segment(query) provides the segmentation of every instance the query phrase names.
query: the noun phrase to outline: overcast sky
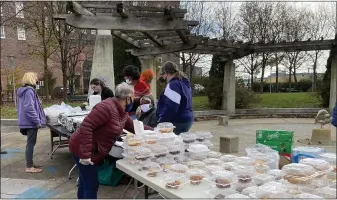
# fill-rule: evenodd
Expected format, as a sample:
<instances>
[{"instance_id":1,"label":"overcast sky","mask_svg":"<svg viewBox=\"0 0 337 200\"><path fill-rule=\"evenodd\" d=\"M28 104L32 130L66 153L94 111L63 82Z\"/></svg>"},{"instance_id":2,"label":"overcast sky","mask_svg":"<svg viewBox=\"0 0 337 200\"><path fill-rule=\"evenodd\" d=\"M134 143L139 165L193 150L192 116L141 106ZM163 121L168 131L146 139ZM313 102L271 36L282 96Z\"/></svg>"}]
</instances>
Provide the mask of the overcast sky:
<instances>
[{"instance_id":1,"label":"overcast sky","mask_svg":"<svg viewBox=\"0 0 337 200\"><path fill-rule=\"evenodd\" d=\"M297 7L301 7L312 10L316 12L319 7L320 4L330 5L334 5L331 8L329 5L328 9L332 12L336 13L336 8L335 4L332 4L332 2L288 2L291 4ZM204 56L202 60L198 63L195 65L203 68L204 73L206 73L210 70L212 56L210 55L208 56ZM318 73L324 73L325 71L325 67L326 63L329 53L329 51L324 51L323 55L318 61L318 65L317 69ZM301 68L297 70L297 73L306 72L310 71L311 73L312 71L312 65L313 65L312 61L308 61L304 64L303 64ZM244 72L244 68L240 69L241 68L237 69L237 75L240 76L247 76L248 78L248 74ZM233 2L234 7L236 8L236 12L238 12L238 10L241 4L241 2ZM268 67L265 71L265 77L269 76L271 71L270 67ZM218 2L210 2L209 6L210 5L215 8L218 6ZM280 70L286 70L285 66L280 66ZM275 69L276 68L272 69L272 73L275 73ZM330 38L328 39L332 39L334 38ZM260 75L259 73L258 78Z\"/></svg>"}]
</instances>

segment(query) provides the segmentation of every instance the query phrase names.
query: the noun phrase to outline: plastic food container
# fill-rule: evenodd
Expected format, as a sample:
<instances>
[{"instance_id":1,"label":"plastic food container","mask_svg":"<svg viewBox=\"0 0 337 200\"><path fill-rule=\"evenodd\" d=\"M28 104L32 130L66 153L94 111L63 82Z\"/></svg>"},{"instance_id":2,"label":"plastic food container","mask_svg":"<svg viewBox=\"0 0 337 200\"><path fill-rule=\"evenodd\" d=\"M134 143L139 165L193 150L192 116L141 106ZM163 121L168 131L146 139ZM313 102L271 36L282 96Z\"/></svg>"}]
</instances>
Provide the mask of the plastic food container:
<instances>
[{"instance_id":1,"label":"plastic food container","mask_svg":"<svg viewBox=\"0 0 337 200\"><path fill-rule=\"evenodd\" d=\"M165 123L160 123L157 125L157 129L159 133L172 133L175 127L172 123L164 122Z\"/></svg>"},{"instance_id":2,"label":"plastic food container","mask_svg":"<svg viewBox=\"0 0 337 200\"><path fill-rule=\"evenodd\" d=\"M255 165L255 167L256 173L261 174L263 174L270 170L270 167L268 165L260 164L259 165Z\"/></svg>"},{"instance_id":3,"label":"plastic food container","mask_svg":"<svg viewBox=\"0 0 337 200\"><path fill-rule=\"evenodd\" d=\"M228 196L232 194L236 194L237 192L235 190L231 189L223 189L214 188L210 189L204 192L208 195L209 195L209 198L216 199L224 199Z\"/></svg>"},{"instance_id":4,"label":"plastic food container","mask_svg":"<svg viewBox=\"0 0 337 200\"><path fill-rule=\"evenodd\" d=\"M188 157L183 154L181 154L173 156L174 161L178 162L176 163L184 164L190 160L189 157Z\"/></svg>"},{"instance_id":5,"label":"plastic food container","mask_svg":"<svg viewBox=\"0 0 337 200\"><path fill-rule=\"evenodd\" d=\"M296 163L293 163L286 165L282 167L282 171L286 174L284 175L299 176L310 176L314 174L315 173L315 169L312 167L308 165Z\"/></svg>"},{"instance_id":6,"label":"plastic food container","mask_svg":"<svg viewBox=\"0 0 337 200\"><path fill-rule=\"evenodd\" d=\"M177 137L178 136L173 133L165 133L167 134L162 134L158 135L157 142L158 143L161 145L165 145L172 142L173 141L177 138Z\"/></svg>"},{"instance_id":7,"label":"plastic food container","mask_svg":"<svg viewBox=\"0 0 337 200\"><path fill-rule=\"evenodd\" d=\"M155 160L155 162L157 162L165 172L169 170L167 169L169 169L171 165L176 164L176 161L167 157L162 157Z\"/></svg>"},{"instance_id":8,"label":"plastic food container","mask_svg":"<svg viewBox=\"0 0 337 200\"><path fill-rule=\"evenodd\" d=\"M205 140L202 142L197 142L197 143L207 146L209 148L211 148L213 145L211 141L209 140Z\"/></svg>"},{"instance_id":9,"label":"plastic food container","mask_svg":"<svg viewBox=\"0 0 337 200\"><path fill-rule=\"evenodd\" d=\"M186 173L189 169L186 165L178 164L174 164L169 167L169 171L177 173Z\"/></svg>"},{"instance_id":10,"label":"plastic food container","mask_svg":"<svg viewBox=\"0 0 337 200\"><path fill-rule=\"evenodd\" d=\"M202 142L207 139L208 140L212 138L212 133L208 132L197 131L196 133L195 131L196 139L198 142Z\"/></svg>"},{"instance_id":11,"label":"plastic food container","mask_svg":"<svg viewBox=\"0 0 337 200\"><path fill-rule=\"evenodd\" d=\"M285 174L282 170L277 169L274 169L267 171L266 174L269 175L273 176L275 180L281 180Z\"/></svg>"},{"instance_id":12,"label":"plastic food container","mask_svg":"<svg viewBox=\"0 0 337 200\"><path fill-rule=\"evenodd\" d=\"M244 166L238 165L240 166L236 166L233 168L233 172L237 175L238 179L238 182L242 184L248 183L252 182L252 178L255 174L255 168L251 166Z\"/></svg>"},{"instance_id":13,"label":"plastic food container","mask_svg":"<svg viewBox=\"0 0 337 200\"><path fill-rule=\"evenodd\" d=\"M168 150L170 155L175 155L173 156L181 154L185 151L184 150L183 144L175 143L177 144L167 144L166 146Z\"/></svg>"},{"instance_id":14,"label":"plastic food container","mask_svg":"<svg viewBox=\"0 0 337 200\"><path fill-rule=\"evenodd\" d=\"M167 148L165 146L161 145L152 145L150 146L149 147L149 148L154 156L155 158L166 157L166 156L169 152Z\"/></svg>"},{"instance_id":15,"label":"plastic food container","mask_svg":"<svg viewBox=\"0 0 337 200\"><path fill-rule=\"evenodd\" d=\"M145 162L140 165L139 170L144 171L146 171L147 176L152 177L156 177L159 172L162 171L160 165L158 163L152 162Z\"/></svg>"},{"instance_id":16,"label":"plastic food container","mask_svg":"<svg viewBox=\"0 0 337 200\"><path fill-rule=\"evenodd\" d=\"M213 171L212 173L211 171L211 176L209 179L209 180L211 183L213 185L218 188L222 189L226 188L230 188L234 186L232 184L236 181L236 177L234 173L227 171Z\"/></svg>"},{"instance_id":17,"label":"plastic food container","mask_svg":"<svg viewBox=\"0 0 337 200\"><path fill-rule=\"evenodd\" d=\"M191 157L193 159L198 159L198 160L207 158L207 155L210 150L209 150L207 146L200 144L192 144L194 145L190 145L188 149L187 149L189 153L189 157Z\"/></svg>"},{"instance_id":18,"label":"plastic food container","mask_svg":"<svg viewBox=\"0 0 337 200\"><path fill-rule=\"evenodd\" d=\"M202 161L207 165L221 165L222 163L223 162L219 159L213 158L208 158Z\"/></svg>"},{"instance_id":19,"label":"plastic food container","mask_svg":"<svg viewBox=\"0 0 337 200\"><path fill-rule=\"evenodd\" d=\"M237 194L232 194L226 197L226 199L249 199L251 198L245 195L236 193Z\"/></svg>"},{"instance_id":20,"label":"plastic food container","mask_svg":"<svg viewBox=\"0 0 337 200\"><path fill-rule=\"evenodd\" d=\"M336 199L336 188L326 187L322 188L320 188L316 190L316 193L317 195L327 199Z\"/></svg>"},{"instance_id":21,"label":"plastic food container","mask_svg":"<svg viewBox=\"0 0 337 200\"><path fill-rule=\"evenodd\" d=\"M268 183L263 185L259 187L258 188L256 192L256 197L259 199L266 199L275 198L279 198L284 195L287 194L287 190L285 188L283 184L276 182L270 182Z\"/></svg>"},{"instance_id":22,"label":"plastic food container","mask_svg":"<svg viewBox=\"0 0 337 200\"><path fill-rule=\"evenodd\" d=\"M163 180L162 181L165 185L166 188L171 189L179 189L184 186L184 185L188 183L188 179L184 175L180 174L172 173L174 174L167 174Z\"/></svg>"},{"instance_id":23,"label":"plastic food container","mask_svg":"<svg viewBox=\"0 0 337 200\"><path fill-rule=\"evenodd\" d=\"M223 155L219 152L211 151L209 152L208 152L207 156L208 158L212 158L221 159L219 158Z\"/></svg>"},{"instance_id":24,"label":"plastic food container","mask_svg":"<svg viewBox=\"0 0 337 200\"><path fill-rule=\"evenodd\" d=\"M141 146L141 145L143 141L143 140L142 138L138 136L139 137L134 136L133 138L128 139L123 143L127 144L127 146L131 147L140 146Z\"/></svg>"},{"instance_id":25,"label":"plastic food container","mask_svg":"<svg viewBox=\"0 0 337 200\"><path fill-rule=\"evenodd\" d=\"M236 167L237 164L233 162L227 162L222 164L222 168L227 171L232 171L235 165Z\"/></svg>"},{"instance_id":26,"label":"plastic food container","mask_svg":"<svg viewBox=\"0 0 337 200\"><path fill-rule=\"evenodd\" d=\"M192 160L192 161L187 162L187 166L191 169L202 169L206 167L204 166L206 166L204 162L200 161L196 161Z\"/></svg>"},{"instance_id":27,"label":"plastic food container","mask_svg":"<svg viewBox=\"0 0 337 200\"><path fill-rule=\"evenodd\" d=\"M131 164L134 165L139 163L139 161L135 159L135 156L134 155L130 155L126 153L122 153L122 155L124 158L125 159Z\"/></svg>"},{"instance_id":28,"label":"plastic food container","mask_svg":"<svg viewBox=\"0 0 337 200\"><path fill-rule=\"evenodd\" d=\"M270 182L274 180L274 176L269 175L265 174L259 174L253 177L253 182L254 180L255 185L260 186L266 183Z\"/></svg>"},{"instance_id":29,"label":"plastic food container","mask_svg":"<svg viewBox=\"0 0 337 200\"><path fill-rule=\"evenodd\" d=\"M150 149L144 147L140 147L140 149L139 147L135 153L135 159L139 161L146 161L148 160L153 156L150 150Z\"/></svg>"},{"instance_id":30,"label":"plastic food container","mask_svg":"<svg viewBox=\"0 0 337 200\"><path fill-rule=\"evenodd\" d=\"M221 171L222 169L222 167L218 165L206 165L204 169L204 170L210 174L213 172L217 171Z\"/></svg>"},{"instance_id":31,"label":"plastic food container","mask_svg":"<svg viewBox=\"0 0 337 200\"><path fill-rule=\"evenodd\" d=\"M186 144L190 144L195 143L196 139L196 135L194 133L184 132L186 133L182 133L178 136L181 136L183 138L183 142Z\"/></svg>"},{"instance_id":32,"label":"plastic food container","mask_svg":"<svg viewBox=\"0 0 337 200\"><path fill-rule=\"evenodd\" d=\"M199 185L204 178L206 178L207 173L203 170L199 169L191 169L186 173L188 173L188 177L191 184L194 185Z\"/></svg>"},{"instance_id":33,"label":"plastic food container","mask_svg":"<svg viewBox=\"0 0 337 200\"><path fill-rule=\"evenodd\" d=\"M158 136L153 134L145 134L144 137L145 144L156 144L157 142Z\"/></svg>"},{"instance_id":34,"label":"plastic food container","mask_svg":"<svg viewBox=\"0 0 337 200\"><path fill-rule=\"evenodd\" d=\"M319 158L324 160L328 162L332 165L336 165L336 154L334 153L322 153L324 154L320 154L319 157Z\"/></svg>"},{"instance_id":35,"label":"plastic food container","mask_svg":"<svg viewBox=\"0 0 337 200\"><path fill-rule=\"evenodd\" d=\"M294 194L294 198L299 199L323 199L322 197L315 195L307 193L303 193L295 195Z\"/></svg>"},{"instance_id":36,"label":"plastic food container","mask_svg":"<svg viewBox=\"0 0 337 200\"><path fill-rule=\"evenodd\" d=\"M327 162L327 161L320 159L310 158L306 158L299 161L301 162L298 163L308 165L316 169L316 170L323 171L329 170L331 167L330 163Z\"/></svg>"},{"instance_id":37,"label":"plastic food container","mask_svg":"<svg viewBox=\"0 0 337 200\"><path fill-rule=\"evenodd\" d=\"M236 163L240 165L246 165L251 166L255 165L255 160L251 158L247 157L238 157L233 161Z\"/></svg>"},{"instance_id":38,"label":"plastic food container","mask_svg":"<svg viewBox=\"0 0 337 200\"><path fill-rule=\"evenodd\" d=\"M233 155L227 154L229 155L224 155L219 158L224 162L232 162L238 157Z\"/></svg>"},{"instance_id":39,"label":"plastic food container","mask_svg":"<svg viewBox=\"0 0 337 200\"><path fill-rule=\"evenodd\" d=\"M250 186L252 187L248 187L244 189L243 189L241 193L244 195L247 195L248 196L252 194L255 194L258 188L257 186Z\"/></svg>"}]
</instances>

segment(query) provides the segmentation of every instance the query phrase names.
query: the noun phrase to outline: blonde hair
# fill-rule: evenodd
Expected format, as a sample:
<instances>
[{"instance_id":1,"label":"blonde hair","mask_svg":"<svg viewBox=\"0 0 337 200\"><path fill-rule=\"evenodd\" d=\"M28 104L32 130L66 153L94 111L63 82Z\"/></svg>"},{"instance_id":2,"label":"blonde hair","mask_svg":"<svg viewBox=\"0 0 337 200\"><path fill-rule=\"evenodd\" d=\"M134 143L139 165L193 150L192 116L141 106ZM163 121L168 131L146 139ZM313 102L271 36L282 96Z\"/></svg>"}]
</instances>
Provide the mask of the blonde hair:
<instances>
[{"instance_id":1,"label":"blonde hair","mask_svg":"<svg viewBox=\"0 0 337 200\"><path fill-rule=\"evenodd\" d=\"M25 73L22 79L22 85L36 85L36 81L38 80L37 74L33 72L28 72L26 73Z\"/></svg>"}]
</instances>

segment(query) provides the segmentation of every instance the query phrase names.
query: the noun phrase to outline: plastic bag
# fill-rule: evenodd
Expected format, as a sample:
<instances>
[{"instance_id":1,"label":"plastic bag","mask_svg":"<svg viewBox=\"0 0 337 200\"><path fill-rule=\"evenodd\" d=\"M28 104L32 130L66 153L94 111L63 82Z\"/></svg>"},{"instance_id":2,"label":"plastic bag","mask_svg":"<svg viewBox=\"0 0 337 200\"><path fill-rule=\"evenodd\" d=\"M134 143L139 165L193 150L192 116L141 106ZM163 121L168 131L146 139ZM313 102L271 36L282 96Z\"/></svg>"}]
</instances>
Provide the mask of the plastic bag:
<instances>
[{"instance_id":1,"label":"plastic bag","mask_svg":"<svg viewBox=\"0 0 337 200\"><path fill-rule=\"evenodd\" d=\"M301 162L298 163L305 164L311 166L317 170L321 171L325 171L331 168L330 162L329 164L327 161L320 159L310 158L306 158L299 161Z\"/></svg>"},{"instance_id":2,"label":"plastic bag","mask_svg":"<svg viewBox=\"0 0 337 200\"><path fill-rule=\"evenodd\" d=\"M283 184L276 182L272 181L274 182L270 182L259 187L258 188L256 192L256 197L259 199L265 199L276 198L280 198L284 197L291 198L291 195L288 195L286 190Z\"/></svg>"},{"instance_id":3,"label":"plastic bag","mask_svg":"<svg viewBox=\"0 0 337 200\"><path fill-rule=\"evenodd\" d=\"M247 157L253 158L257 164L265 164L269 166L271 170L272 169L278 169L279 165L279 160L280 158L279 153L268 146L261 144L256 144L254 147L250 148L246 148Z\"/></svg>"}]
</instances>

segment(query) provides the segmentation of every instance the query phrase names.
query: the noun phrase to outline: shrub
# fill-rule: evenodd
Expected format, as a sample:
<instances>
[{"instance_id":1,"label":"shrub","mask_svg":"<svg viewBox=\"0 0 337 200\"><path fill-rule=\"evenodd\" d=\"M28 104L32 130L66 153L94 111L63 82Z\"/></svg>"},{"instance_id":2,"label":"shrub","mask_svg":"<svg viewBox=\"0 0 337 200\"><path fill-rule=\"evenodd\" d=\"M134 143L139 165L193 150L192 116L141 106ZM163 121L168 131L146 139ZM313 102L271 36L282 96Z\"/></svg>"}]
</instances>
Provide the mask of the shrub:
<instances>
[{"instance_id":1,"label":"shrub","mask_svg":"<svg viewBox=\"0 0 337 200\"><path fill-rule=\"evenodd\" d=\"M318 84L317 87L318 93L320 94L321 98L321 103L323 107L329 107L330 95L331 74L332 57L333 53L331 49L329 57L327 61L326 68L326 70L324 74L322 83Z\"/></svg>"},{"instance_id":2,"label":"shrub","mask_svg":"<svg viewBox=\"0 0 337 200\"><path fill-rule=\"evenodd\" d=\"M235 106L236 104L236 109L244 109L251 108L253 105L258 103L261 102L261 98L259 95L247 88L245 88L244 83L242 79L238 79L236 82L236 99Z\"/></svg>"}]
</instances>

